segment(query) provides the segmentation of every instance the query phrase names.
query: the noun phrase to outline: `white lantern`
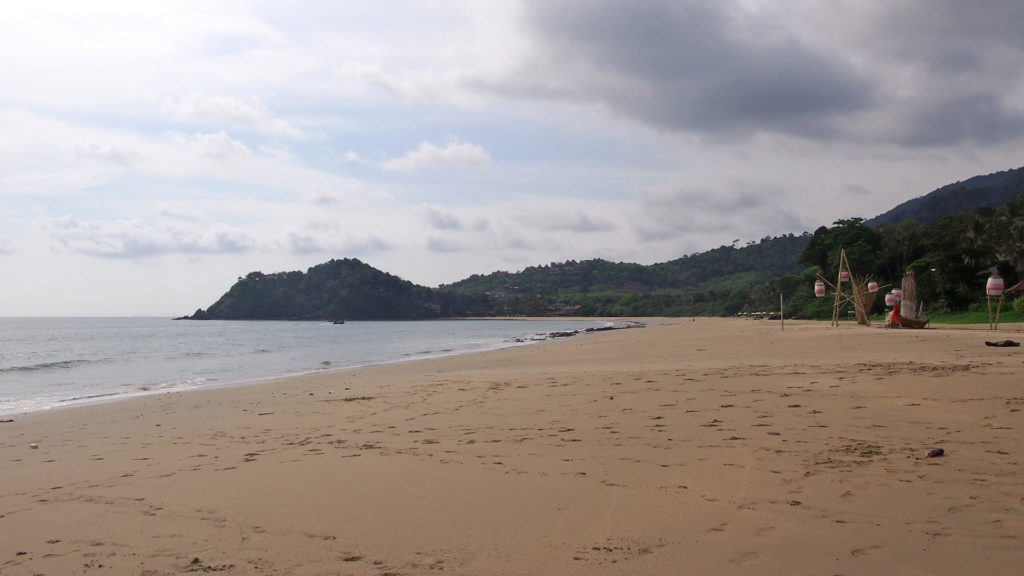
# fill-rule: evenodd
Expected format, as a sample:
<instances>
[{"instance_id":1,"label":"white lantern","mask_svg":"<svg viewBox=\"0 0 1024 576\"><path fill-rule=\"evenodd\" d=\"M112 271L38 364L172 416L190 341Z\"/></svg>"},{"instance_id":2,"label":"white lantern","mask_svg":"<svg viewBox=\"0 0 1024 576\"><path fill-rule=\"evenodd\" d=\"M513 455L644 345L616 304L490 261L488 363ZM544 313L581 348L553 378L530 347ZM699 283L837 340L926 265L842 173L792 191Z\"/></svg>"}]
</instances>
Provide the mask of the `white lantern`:
<instances>
[{"instance_id":1,"label":"white lantern","mask_svg":"<svg viewBox=\"0 0 1024 576\"><path fill-rule=\"evenodd\" d=\"M993 275L988 278L986 285L986 291L988 296L1001 296L1004 291L1004 282L1003 278L997 275Z\"/></svg>"},{"instance_id":2,"label":"white lantern","mask_svg":"<svg viewBox=\"0 0 1024 576\"><path fill-rule=\"evenodd\" d=\"M815 282L814 289L815 296L820 298L824 296L826 292L824 281L819 280Z\"/></svg>"},{"instance_id":3,"label":"white lantern","mask_svg":"<svg viewBox=\"0 0 1024 576\"><path fill-rule=\"evenodd\" d=\"M850 279L850 275L849 271L845 270L841 270L839 276L840 282L848 282Z\"/></svg>"},{"instance_id":4,"label":"white lantern","mask_svg":"<svg viewBox=\"0 0 1024 576\"><path fill-rule=\"evenodd\" d=\"M900 289L893 289L892 293L897 301L902 300L903 298L903 291Z\"/></svg>"},{"instance_id":5,"label":"white lantern","mask_svg":"<svg viewBox=\"0 0 1024 576\"><path fill-rule=\"evenodd\" d=\"M893 292L885 293L885 305L888 307L893 307L898 300Z\"/></svg>"},{"instance_id":6,"label":"white lantern","mask_svg":"<svg viewBox=\"0 0 1024 576\"><path fill-rule=\"evenodd\" d=\"M875 293L877 292L879 288L877 282L872 281L868 283L867 288L871 293Z\"/></svg>"}]
</instances>

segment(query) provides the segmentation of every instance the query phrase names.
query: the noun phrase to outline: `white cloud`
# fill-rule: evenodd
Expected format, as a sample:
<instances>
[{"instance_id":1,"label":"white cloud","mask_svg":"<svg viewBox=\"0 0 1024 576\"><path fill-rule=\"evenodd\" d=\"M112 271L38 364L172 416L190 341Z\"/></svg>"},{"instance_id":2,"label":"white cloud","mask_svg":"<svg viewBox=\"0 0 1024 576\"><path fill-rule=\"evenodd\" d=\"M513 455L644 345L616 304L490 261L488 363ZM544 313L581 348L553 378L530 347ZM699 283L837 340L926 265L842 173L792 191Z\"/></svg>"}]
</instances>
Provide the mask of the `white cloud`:
<instances>
[{"instance_id":1,"label":"white cloud","mask_svg":"<svg viewBox=\"0 0 1024 576\"><path fill-rule=\"evenodd\" d=\"M185 96L165 100L162 106L163 111L178 120L203 122L215 125L226 125L244 130L262 132L292 138L300 138L304 136L303 132L282 119L275 117L267 107L259 98L253 97L249 103L228 96L191 93Z\"/></svg>"},{"instance_id":2,"label":"white cloud","mask_svg":"<svg viewBox=\"0 0 1024 576\"><path fill-rule=\"evenodd\" d=\"M156 210L157 214L163 217L177 220L192 221L200 221L205 219L202 213L194 207L183 202L164 202L157 205Z\"/></svg>"},{"instance_id":3,"label":"white cloud","mask_svg":"<svg viewBox=\"0 0 1024 576\"><path fill-rule=\"evenodd\" d=\"M80 145L76 146L75 150L77 157L84 159L106 162L123 167L130 167L138 163L143 158L136 150L124 149L117 146L109 145L104 146L93 142L87 145Z\"/></svg>"},{"instance_id":4,"label":"white cloud","mask_svg":"<svg viewBox=\"0 0 1024 576\"><path fill-rule=\"evenodd\" d=\"M187 137L175 135L171 138L175 141L185 144L195 156L222 161L227 161L249 159L252 155L252 151L242 143L233 139L224 130L214 133L195 133Z\"/></svg>"},{"instance_id":5,"label":"white cloud","mask_svg":"<svg viewBox=\"0 0 1024 576\"><path fill-rule=\"evenodd\" d=\"M491 161L490 157L484 148L475 144L460 141L456 138L452 138L442 148L427 141L422 143L417 149L408 152L402 157L385 162L383 166L386 170L401 171L413 171L436 166L448 166L471 167L488 165Z\"/></svg>"},{"instance_id":6,"label":"white cloud","mask_svg":"<svg viewBox=\"0 0 1024 576\"><path fill-rule=\"evenodd\" d=\"M357 181L346 181L348 182L330 184L318 183L309 186L303 195L303 199L309 203L323 207L335 205L341 205L349 207L359 206L370 200L385 200L390 198L390 194L385 191L368 187Z\"/></svg>"},{"instance_id":7,"label":"white cloud","mask_svg":"<svg viewBox=\"0 0 1024 576\"><path fill-rule=\"evenodd\" d=\"M290 230L285 233L279 243L286 252L294 254L308 254L319 253L333 257L338 255L353 256L363 256L392 249L392 244L376 235L371 233L349 232L342 232L333 226L320 226L312 225L300 230Z\"/></svg>"},{"instance_id":8,"label":"white cloud","mask_svg":"<svg viewBox=\"0 0 1024 576\"><path fill-rule=\"evenodd\" d=\"M247 233L235 227L219 223L204 229L189 224L164 222L154 226L138 220L120 220L108 221L88 220L82 221L71 215L67 215L44 222L44 231L60 245L75 253L108 258L141 258L171 253L238 253L250 250L256 246L256 240Z\"/></svg>"}]
</instances>

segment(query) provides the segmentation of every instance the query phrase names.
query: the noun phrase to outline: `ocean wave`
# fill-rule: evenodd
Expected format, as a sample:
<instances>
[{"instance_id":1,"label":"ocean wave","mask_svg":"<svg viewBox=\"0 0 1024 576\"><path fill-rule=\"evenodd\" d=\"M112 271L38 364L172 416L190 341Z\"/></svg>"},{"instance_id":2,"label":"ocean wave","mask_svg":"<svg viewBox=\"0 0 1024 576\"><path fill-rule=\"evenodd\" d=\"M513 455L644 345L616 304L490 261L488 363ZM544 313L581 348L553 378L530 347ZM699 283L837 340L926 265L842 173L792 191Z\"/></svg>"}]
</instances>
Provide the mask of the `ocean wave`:
<instances>
[{"instance_id":1,"label":"ocean wave","mask_svg":"<svg viewBox=\"0 0 1024 576\"><path fill-rule=\"evenodd\" d=\"M13 373L30 372L51 370L70 369L79 366L91 364L95 362L91 360L66 360L45 362L20 366L13 366L0 368L0 373Z\"/></svg>"}]
</instances>

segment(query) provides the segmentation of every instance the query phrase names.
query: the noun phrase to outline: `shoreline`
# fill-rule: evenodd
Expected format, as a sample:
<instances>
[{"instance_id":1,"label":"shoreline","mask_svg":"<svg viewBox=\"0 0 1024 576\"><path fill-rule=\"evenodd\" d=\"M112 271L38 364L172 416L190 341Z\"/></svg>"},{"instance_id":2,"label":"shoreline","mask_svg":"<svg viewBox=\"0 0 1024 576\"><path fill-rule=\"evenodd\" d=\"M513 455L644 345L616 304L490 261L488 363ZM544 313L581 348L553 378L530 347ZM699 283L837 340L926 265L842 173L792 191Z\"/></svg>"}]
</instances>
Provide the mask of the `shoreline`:
<instances>
[{"instance_id":1,"label":"shoreline","mask_svg":"<svg viewBox=\"0 0 1024 576\"><path fill-rule=\"evenodd\" d=\"M287 378L240 387L165 394L33 414L0 425L0 571L6 574L73 573L102 564L106 574L171 574L200 571L275 574L634 574L691 574L1010 573L1024 560L1024 487L1020 482L1024 413L1020 349L987 348L983 340L1021 332L953 329L887 330L793 320L785 326L742 319L655 319L643 330L617 330L492 351ZM928 458L928 450L941 447L945 456Z\"/></svg>"},{"instance_id":2,"label":"shoreline","mask_svg":"<svg viewBox=\"0 0 1024 576\"><path fill-rule=\"evenodd\" d=\"M317 366L298 371L259 375L229 376L225 379L195 376L191 377L173 377L165 382L134 386L130 383L123 383L121 389L98 392L74 397L48 398L45 403L29 399L19 399L21 406L0 408L0 416L8 417L80 406L111 402L119 402L131 398L176 392L246 386L272 380L330 373L336 371L439 358L539 343L549 340L582 334L587 332L640 327L644 324L638 321L619 318L595 318L591 319L551 318L554 323L569 324L581 320L589 324L598 325L605 322L609 325L570 330L538 332L528 337L514 336L482 348L470 348L451 350L441 349L384 359L369 359L363 362L346 364L331 367ZM507 321L512 320L535 321L539 318L514 317L481 319L486 320ZM321 321L298 321L321 323ZM271 322L293 322L284 320Z\"/></svg>"}]
</instances>

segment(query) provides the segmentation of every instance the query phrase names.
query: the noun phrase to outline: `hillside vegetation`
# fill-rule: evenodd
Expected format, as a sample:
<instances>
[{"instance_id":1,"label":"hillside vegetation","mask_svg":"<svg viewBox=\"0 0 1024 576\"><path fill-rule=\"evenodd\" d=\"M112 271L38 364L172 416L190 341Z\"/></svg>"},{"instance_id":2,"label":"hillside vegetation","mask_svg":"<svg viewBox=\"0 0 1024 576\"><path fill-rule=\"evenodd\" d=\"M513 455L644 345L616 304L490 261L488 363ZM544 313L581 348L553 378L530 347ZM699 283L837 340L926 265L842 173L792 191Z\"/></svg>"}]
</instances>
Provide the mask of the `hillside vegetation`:
<instances>
[{"instance_id":1,"label":"hillside vegetation","mask_svg":"<svg viewBox=\"0 0 1024 576\"><path fill-rule=\"evenodd\" d=\"M942 188L874 219L877 225L859 218L843 219L809 233L766 238L741 246L731 245L653 265L592 260L558 262L514 272L498 271L434 288L418 286L353 259L332 260L303 272L249 273L206 310L197 310L192 319L235 319L352 320L419 319L459 316L552 315L601 316L715 316L778 311L780 293L786 301L786 316L811 318L831 316L832 299L815 299L812 286L819 273L828 279L836 275L840 250L845 249L854 274L897 285L906 270L914 270L920 299L935 313L979 310L984 300L984 283L990 272L999 271L1009 287L1024 279L1024 196L1018 192L1011 200L992 205L993 199L1024 188L1024 168L977 178ZM928 223L912 218L892 222L893 214L916 214ZM880 297L875 312L883 310Z\"/></svg>"}]
</instances>

